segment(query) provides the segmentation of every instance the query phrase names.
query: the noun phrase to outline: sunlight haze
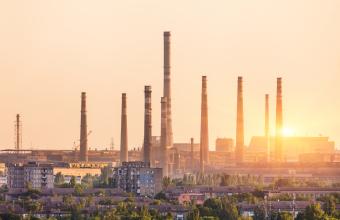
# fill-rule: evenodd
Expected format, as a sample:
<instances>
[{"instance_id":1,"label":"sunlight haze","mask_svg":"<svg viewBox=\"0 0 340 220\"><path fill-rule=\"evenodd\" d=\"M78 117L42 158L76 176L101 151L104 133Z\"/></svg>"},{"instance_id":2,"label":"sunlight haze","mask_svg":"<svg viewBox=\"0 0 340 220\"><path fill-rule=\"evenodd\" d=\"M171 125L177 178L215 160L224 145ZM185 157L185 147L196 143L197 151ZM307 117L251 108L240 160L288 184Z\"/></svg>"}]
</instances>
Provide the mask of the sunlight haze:
<instances>
[{"instance_id":1,"label":"sunlight haze","mask_svg":"<svg viewBox=\"0 0 340 220\"><path fill-rule=\"evenodd\" d=\"M0 96L1 103L0 126L0 149L13 148L15 114L20 113L23 123L23 148L71 149L75 141L79 140L80 116L80 96L83 91L87 93L88 131L92 131L89 141L90 148L108 149L113 136L116 150L120 142L121 93L127 92L127 101L129 148L140 147L143 141L144 85L152 85L153 135L160 135L160 98L163 93L163 31L171 31L172 114L174 142L189 142L191 136L199 143L200 125L201 77L207 74L210 149L214 150L216 137L231 137L235 140L237 76L243 76L244 90L245 144L249 145L250 137L264 134L265 93L269 93L271 132L275 129L275 109L276 77L283 77L283 119L285 135L310 136L328 135L340 147L340 0L316 1L312 0L288 1L261 0L257 1L145 1L37 0L1 0L0 5Z\"/></svg>"}]
</instances>

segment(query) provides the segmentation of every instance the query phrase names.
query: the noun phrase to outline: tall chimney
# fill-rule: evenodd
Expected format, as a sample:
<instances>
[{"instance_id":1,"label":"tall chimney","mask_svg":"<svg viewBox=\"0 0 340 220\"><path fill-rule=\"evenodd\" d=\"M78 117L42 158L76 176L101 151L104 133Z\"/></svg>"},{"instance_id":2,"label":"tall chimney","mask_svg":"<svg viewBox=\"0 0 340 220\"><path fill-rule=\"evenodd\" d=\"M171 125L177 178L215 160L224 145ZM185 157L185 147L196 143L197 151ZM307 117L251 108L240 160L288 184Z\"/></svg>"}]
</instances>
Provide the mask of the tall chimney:
<instances>
[{"instance_id":1,"label":"tall chimney","mask_svg":"<svg viewBox=\"0 0 340 220\"><path fill-rule=\"evenodd\" d=\"M180 162L180 153L176 150L174 154L174 160L175 172L177 173L181 173L180 168L181 167Z\"/></svg>"},{"instance_id":2,"label":"tall chimney","mask_svg":"<svg viewBox=\"0 0 340 220\"><path fill-rule=\"evenodd\" d=\"M269 94L265 94L265 136L266 142L267 158L267 162L270 162L270 141L269 124Z\"/></svg>"},{"instance_id":3,"label":"tall chimney","mask_svg":"<svg viewBox=\"0 0 340 220\"><path fill-rule=\"evenodd\" d=\"M152 89L151 91L151 86L145 86L145 91L144 89L145 97L145 105L144 124L144 142L143 146L144 154L144 162L148 163L152 162L150 160L152 140L152 114L151 97Z\"/></svg>"},{"instance_id":4,"label":"tall chimney","mask_svg":"<svg viewBox=\"0 0 340 220\"><path fill-rule=\"evenodd\" d=\"M243 162L244 152L244 126L243 107L243 84L242 86L243 81L242 77L239 76L238 78L237 97L237 114L236 133L236 141L235 158L237 163L241 163Z\"/></svg>"},{"instance_id":5,"label":"tall chimney","mask_svg":"<svg viewBox=\"0 0 340 220\"><path fill-rule=\"evenodd\" d=\"M194 160L194 138L191 138L191 158L190 156L191 162L190 160L191 168L190 166L191 171L194 171L195 170L195 166L194 163L195 165Z\"/></svg>"},{"instance_id":6,"label":"tall chimney","mask_svg":"<svg viewBox=\"0 0 340 220\"><path fill-rule=\"evenodd\" d=\"M15 131L16 131L15 134L16 138L15 145L15 149L17 152L18 154L21 147L21 141L22 143L21 134L21 125L20 116L18 113L16 116Z\"/></svg>"},{"instance_id":7,"label":"tall chimney","mask_svg":"<svg viewBox=\"0 0 340 220\"><path fill-rule=\"evenodd\" d=\"M171 85L170 56L170 41L171 33L169 32L165 32L163 33L164 41L164 85L163 96L167 98L167 146L172 147L173 143L172 121L171 108Z\"/></svg>"},{"instance_id":8,"label":"tall chimney","mask_svg":"<svg viewBox=\"0 0 340 220\"><path fill-rule=\"evenodd\" d=\"M282 78L277 78L277 86L276 105L276 130L275 149L275 158L276 162L282 162L282 129L283 125L282 106Z\"/></svg>"},{"instance_id":9,"label":"tall chimney","mask_svg":"<svg viewBox=\"0 0 340 220\"><path fill-rule=\"evenodd\" d=\"M122 93L122 103L121 122L121 132L120 151L120 162L127 162L128 160L128 140L127 121L127 108L126 97L126 93Z\"/></svg>"},{"instance_id":10,"label":"tall chimney","mask_svg":"<svg viewBox=\"0 0 340 220\"><path fill-rule=\"evenodd\" d=\"M87 93L83 92L81 94L81 116L80 135L80 161L86 162L87 160L88 162L88 154L87 135L87 123L86 104L86 94Z\"/></svg>"},{"instance_id":11,"label":"tall chimney","mask_svg":"<svg viewBox=\"0 0 340 220\"><path fill-rule=\"evenodd\" d=\"M202 76L202 84L201 105L201 123L200 144L200 169L201 173L204 173L205 164L209 164L209 152L208 127L208 113L207 92L207 78L206 76Z\"/></svg>"},{"instance_id":12,"label":"tall chimney","mask_svg":"<svg viewBox=\"0 0 340 220\"><path fill-rule=\"evenodd\" d=\"M163 170L163 176L169 176L168 165L168 142L167 140L168 136L167 129L168 131L167 122L167 99L166 97L162 97L161 100L161 144L161 166Z\"/></svg>"}]
</instances>

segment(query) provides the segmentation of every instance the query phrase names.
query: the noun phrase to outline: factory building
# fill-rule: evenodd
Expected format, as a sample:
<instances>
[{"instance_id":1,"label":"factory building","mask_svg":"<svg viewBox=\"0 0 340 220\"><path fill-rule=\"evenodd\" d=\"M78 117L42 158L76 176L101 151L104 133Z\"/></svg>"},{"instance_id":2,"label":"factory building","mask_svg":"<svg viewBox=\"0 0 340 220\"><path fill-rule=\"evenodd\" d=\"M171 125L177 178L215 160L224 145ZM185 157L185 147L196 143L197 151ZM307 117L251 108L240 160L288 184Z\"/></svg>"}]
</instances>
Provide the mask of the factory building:
<instances>
[{"instance_id":1,"label":"factory building","mask_svg":"<svg viewBox=\"0 0 340 220\"><path fill-rule=\"evenodd\" d=\"M282 142L281 146L283 161L286 162L295 161L299 161L299 158L303 159L300 155L324 154L333 155L335 152L335 144L332 140L331 142L328 137L310 137L292 136L290 137L282 137ZM247 150L247 154L257 153L257 155L265 155L267 150L267 138L264 136L255 136L251 138L249 147ZM275 156L276 142L276 137L269 137L269 145L271 146L270 151L271 157ZM312 161L317 162L313 160Z\"/></svg>"},{"instance_id":2,"label":"factory building","mask_svg":"<svg viewBox=\"0 0 340 220\"><path fill-rule=\"evenodd\" d=\"M215 144L216 153L217 152L233 152L234 150L234 143L233 139L229 138L217 138Z\"/></svg>"}]
</instances>

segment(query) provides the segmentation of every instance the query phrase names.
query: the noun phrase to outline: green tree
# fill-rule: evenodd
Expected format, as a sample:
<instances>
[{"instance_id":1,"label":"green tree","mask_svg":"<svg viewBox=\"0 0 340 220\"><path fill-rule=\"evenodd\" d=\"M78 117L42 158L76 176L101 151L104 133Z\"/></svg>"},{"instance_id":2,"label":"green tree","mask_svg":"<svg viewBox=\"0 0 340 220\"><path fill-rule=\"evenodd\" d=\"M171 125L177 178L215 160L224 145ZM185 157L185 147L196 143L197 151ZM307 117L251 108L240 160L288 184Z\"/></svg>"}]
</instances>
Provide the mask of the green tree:
<instances>
[{"instance_id":1,"label":"green tree","mask_svg":"<svg viewBox=\"0 0 340 220\"><path fill-rule=\"evenodd\" d=\"M169 177L163 177L162 182L162 184L163 190L167 190L170 185L171 185L171 178Z\"/></svg>"},{"instance_id":2,"label":"green tree","mask_svg":"<svg viewBox=\"0 0 340 220\"><path fill-rule=\"evenodd\" d=\"M74 192L76 196L81 196L83 193L83 189L82 185L78 184L77 183L74 187Z\"/></svg>"},{"instance_id":3,"label":"green tree","mask_svg":"<svg viewBox=\"0 0 340 220\"><path fill-rule=\"evenodd\" d=\"M81 183L84 188L93 188L94 185L94 181L95 177L90 174L86 174L82 179Z\"/></svg>"},{"instance_id":4,"label":"green tree","mask_svg":"<svg viewBox=\"0 0 340 220\"><path fill-rule=\"evenodd\" d=\"M73 206L71 209L71 220L82 220L83 218L81 213L81 209L77 206Z\"/></svg>"},{"instance_id":5,"label":"green tree","mask_svg":"<svg viewBox=\"0 0 340 220\"><path fill-rule=\"evenodd\" d=\"M105 186L108 186L109 184L109 179L112 175L113 172L112 169L108 166L101 168L101 174L100 179L101 183Z\"/></svg>"},{"instance_id":6,"label":"green tree","mask_svg":"<svg viewBox=\"0 0 340 220\"><path fill-rule=\"evenodd\" d=\"M163 192L160 192L156 194L154 198L155 199L160 200L164 200L162 201L169 199L165 196L167 195Z\"/></svg>"},{"instance_id":7,"label":"green tree","mask_svg":"<svg viewBox=\"0 0 340 220\"><path fill-rule=\"evenodd\" d=\"M168 212L166 216L165 217L166 220L173 220L173 214L172 216L171 212Z\"/></svg>"},{"instance_id":8,"label":"green tree","mask_svg":"<svg viewBox=\"0 0 340 220\"><path fill-rule=\"evenodd\" d=\"M140 212L140 216L142 220L151 220L151 216L149 212L147 207L143 205Z\"/></svg>"},{"instance_id":9,"label":"green tree","mask_svg":"<svg viewBox=\"0 0 340 220\"><path fill-rule=\"evenodd\" d=\"M278 214L278 218L276 219L281 220L294 220L293 215L291 213L287 212L281 212Z\"/></svg>"},{"instance_id":10,"label":"green tree","mask_svg":"<svg viewBox=\"0 0 340 220\"><path fill-rule=\"evenodd\" d=\"M90 207L92 205L93 201L94 201L93 196L89 195L91 196L87 196L86 199L86 207Z\"/></svg>"},{"instance_id":11,"label":"green tree","mask_svg":"<svg viewBox=\"0 0 340 220\"><path fill-rule=\"evenodd\" d=\"M25 205L26 210L30 213L34 213L38 212L42 210L42 204L40 202L36 201L29 201L31 202L27 202Z\"/></svg>"},{"instance_id":12,"label":"green tree","mask_svg":"<svg viewBox=\"0 0 340 220\"><path fill-rule=\"evenodd\" d=\"M0 214L0 218L4 220L21 220L21 217L18 215L11 213L2 213L4 214Z\"/></svg>"},{"instance_id":13,"label":"green tree","mask_svg":"<svg viewBox=\"0 0 340 220\"><path fill-rule=\"evenodd\" d=\"M325 214L323 210L321 208L320 203L316 203L316 204L309 205L305 210L305 214L304 212L305 218L307 220L323 220L325 218Z\"/></svg>"},{"instance_id":14,"label":"green tree","mask_svg":"<svg viewBox=\"0 0 340 220\"><path fill-rule=\"evenodd\" d=\"M74 176L72 176L70 180L70 183L69 184L71 188L74 188L76 184L76 177Z\"/></svg>"},{"instance_id":15,"label":"green tree","mask_svg":"<svg viewBox=\"0 0 340 220\"><path fill-rule=\"evenodd\" d=\"M265 219L266 215L265 217L265 208L262 206L256 206L256 208L254 210L254 215L253 219L256 220L261 220Z\"/></svg>"},{"instance_id":16,"label":"green tree","mask_svg":"<svg viewBox=\"0 0 340 220\"><path fill-rule=\"evenodd\" d=\"M71 195L66 195L64 196L63 197L63 203L67 209L69 209L74 205L75 201L74 197Z\"/></svg>"},{"instance_id":17,"label":"green tree","mask_svg":"<svg viewBox=\"0 0 340 220\"><path fill-rule=\"evenodd\" d=\"M188 213L187 220L200 220L200 215L199 210L195 207L194 206L193 210L192 210Z\"/></svg>"},{"instance_id":18,"label":"green tree","mask_svg":"<svg viewBox=\"0 0 340 220\"><path fill-rule=\"evenodd\" d=\"M292 179L288 178L283 179L279 178L281 179L276 180L274 184L274 185L276 188L279 187L293 187L294 185L294 181Z\"/></svg>"},{"instance_id":19,"label":"green tree","mask_svg":"<svg viewBox=\"0 0 340 220\"><path fill-rule=\"evenodd\" d=\"M336 200L334 196L332 195L326 197L324 202L323 207L322 207L325 213L330 216L334 216L336 212Z\"/></svg>"},{"instance_id":20,"label":"green tree","mask_svg":"<svg viewBox=\"0 0 340 220\"><path fill-rule=\"evenodd\" d=\"M65 180L64 179L64 175L61 174L63 173L59 172L55 175L54 182L55 185L60 185L64 184Z\"/></svg>"},{"instance_id":21,"label":"green tree","mask_svg":"<svg viewBox=\"0 0 340 220\"><path fill-rule=\"evenodd\" d=\"M222 219L237 220L239 217L239 215L237 207L234 203L228 202L224 204L224 208L221 214L219 215L220 219Z\"/></svg>"}]
</instances>

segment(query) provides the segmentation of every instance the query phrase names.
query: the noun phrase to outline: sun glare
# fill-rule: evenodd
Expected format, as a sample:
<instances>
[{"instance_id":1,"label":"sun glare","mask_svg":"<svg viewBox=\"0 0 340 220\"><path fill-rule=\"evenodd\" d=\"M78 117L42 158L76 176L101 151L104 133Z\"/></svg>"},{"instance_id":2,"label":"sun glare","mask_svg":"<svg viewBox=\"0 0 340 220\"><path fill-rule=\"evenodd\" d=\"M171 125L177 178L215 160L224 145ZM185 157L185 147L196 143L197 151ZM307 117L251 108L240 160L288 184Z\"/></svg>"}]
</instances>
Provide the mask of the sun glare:
<instances>
[{"instance_id":1,"label":"sun glare","mask_svg":"<svg viewBox=\"0 0 340 220\"><path fill-rule=\"evenodd\" d=\"M285 136L293 136L294 134L294 130L293 129L288 127L284 127L282 130L282 135Z\"/></svg>"}]
</instances>

